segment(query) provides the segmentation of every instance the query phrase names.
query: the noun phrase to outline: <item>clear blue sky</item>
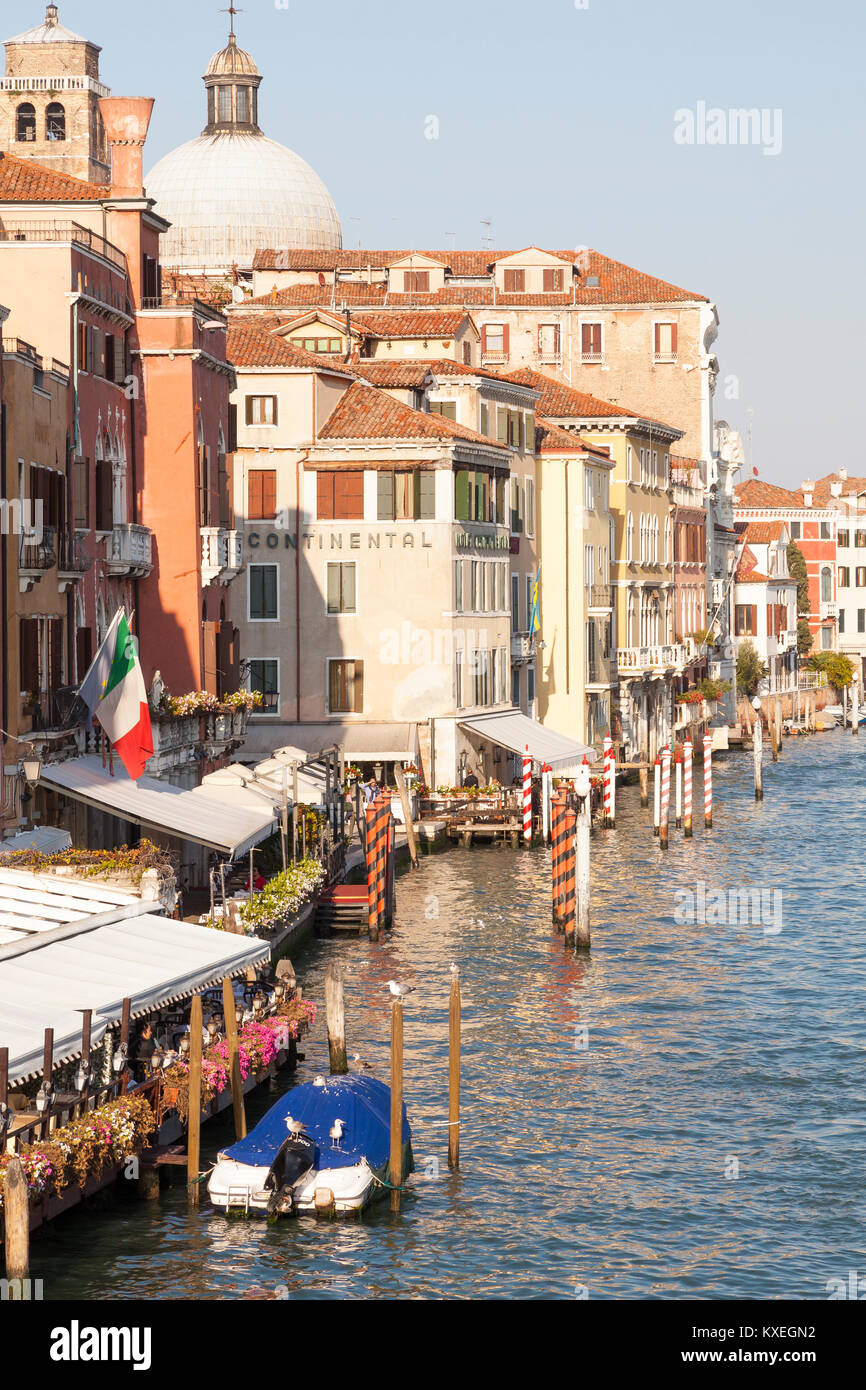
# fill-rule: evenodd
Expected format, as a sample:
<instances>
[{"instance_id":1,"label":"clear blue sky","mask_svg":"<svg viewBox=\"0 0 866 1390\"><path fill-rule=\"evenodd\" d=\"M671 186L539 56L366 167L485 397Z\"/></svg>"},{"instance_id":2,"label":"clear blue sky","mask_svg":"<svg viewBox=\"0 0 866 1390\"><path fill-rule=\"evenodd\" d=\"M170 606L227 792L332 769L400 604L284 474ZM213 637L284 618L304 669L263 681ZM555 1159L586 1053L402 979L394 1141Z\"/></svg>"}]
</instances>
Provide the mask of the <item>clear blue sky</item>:
<instances>
[{"instance_id":1,"label":"clear blue sky","mask_svg":"<svg viewBox=\"0 0 866 1390\"><path fill-rule=\"evenodd\" d=\"M483 218L491 218L496 247L587 245L712 298L719 307L721 373L739 378L739 400L717 400L717 413L744 430L752 410L754 461L763 477L792 485L846 463L850 472L865 473L859 417L864 270L864 9L853 0L727 0L725 5L689 0L592 0L581 10L570 0L439 0L434 4L389 0L290 0L285 10L272 0L247 0L237 31L264 74L259 118L267 134L299 151L322 175L339 209L346 245L433 246L480 247ZM154 94L157 100L145 164L198 133L204 123L203 70L228 29L217 0L151 0L143 7L92 0L61 0L61 21L103 45L102 75L117 94ZM681 145L674 142L674 112L706 107L755 107L782 110L782 153L766 157L759 146ZM42 17L41 3L25 0L17 6L12 32ZM439 117L439 140L425 139L427 116Z\"/></svg>"}]
</instances>

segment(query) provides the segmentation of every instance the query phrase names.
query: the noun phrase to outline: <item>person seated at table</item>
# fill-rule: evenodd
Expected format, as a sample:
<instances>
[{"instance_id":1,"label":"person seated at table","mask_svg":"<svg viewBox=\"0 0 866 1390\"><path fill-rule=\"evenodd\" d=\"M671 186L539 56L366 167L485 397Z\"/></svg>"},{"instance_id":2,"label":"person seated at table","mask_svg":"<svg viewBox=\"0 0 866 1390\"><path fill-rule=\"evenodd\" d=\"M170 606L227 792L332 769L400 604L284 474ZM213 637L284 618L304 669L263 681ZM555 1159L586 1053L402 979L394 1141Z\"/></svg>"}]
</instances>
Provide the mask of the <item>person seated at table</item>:
<instances>
[{"instance_id":1,"label":"person seated at table","mask_svg":"<svg viewBox=\"0 0 866 1390\"><path fill-rule=\"evenodd\" d=\"M145 1021L142 1027L137 1044L134 1061L134 1073L137 1081L142 1082L148 1078L151 1072L151 1060L157 1050L157 1045L153 1035L150 1021Z\"/></svg>"},{"instance_id":2,"label":"person seated at table","mask_svg":"<svg viewBox=\"0 0 866 1390\"><path fill-rule=\"evenodd\" d=\"M463 784L464 788L478 788L479 784L477 776L471 770L464 778Z\"/></svg>"},{"instance_id":3,"label":"person seated at table","mask_svg":"<svg viewBox=\"0 0 866 1390\"><path fill-rule=\"evenodd\" d=\"M253 883L255 891L261 891L265 886L266 880L258 869L254 872ZM249 876L248 875L244 885L245 890L249 892L250 884Z\"/></svg>"}]
</instances>

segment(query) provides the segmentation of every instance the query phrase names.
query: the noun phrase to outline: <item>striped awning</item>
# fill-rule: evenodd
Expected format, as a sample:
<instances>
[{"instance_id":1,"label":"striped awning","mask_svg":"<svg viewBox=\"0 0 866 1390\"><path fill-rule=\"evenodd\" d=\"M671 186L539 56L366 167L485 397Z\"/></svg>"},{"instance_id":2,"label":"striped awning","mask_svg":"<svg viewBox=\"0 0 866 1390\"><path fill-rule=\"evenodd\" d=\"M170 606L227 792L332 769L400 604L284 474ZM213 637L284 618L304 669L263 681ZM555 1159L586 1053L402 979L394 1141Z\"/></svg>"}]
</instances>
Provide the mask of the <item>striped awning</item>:
<instances>
[{"instance_id":1,"label":"striped awning","mask_svg":"<svg viewBox=\"0 0 866 1390\"><path fill-rule=\"evenodd\" d=\"M585 757L591 764L596 756L594 749L557 732L515 709L459 721L461 727L517 754L523 754L528 746L530 758L541 764L547 764L560 775L572 775L582 764Z\"/></svg>"}]
</instances>

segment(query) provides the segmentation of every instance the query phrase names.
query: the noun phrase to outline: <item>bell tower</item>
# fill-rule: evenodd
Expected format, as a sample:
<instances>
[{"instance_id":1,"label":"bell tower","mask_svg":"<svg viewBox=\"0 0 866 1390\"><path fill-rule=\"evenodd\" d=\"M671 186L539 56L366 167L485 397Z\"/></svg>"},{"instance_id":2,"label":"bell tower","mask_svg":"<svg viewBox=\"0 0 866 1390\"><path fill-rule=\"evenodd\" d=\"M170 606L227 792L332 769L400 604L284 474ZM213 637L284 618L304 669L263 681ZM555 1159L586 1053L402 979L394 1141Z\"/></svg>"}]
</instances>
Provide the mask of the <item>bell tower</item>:
<instances>
[{"instance_id":1,"label":"bell tower","mask_svg":"<svg viewBox=\"0 0 866 1390\"><path fill-rule=\"evenodd\" d=\"M42 23L6 41L6 76L0 80L0 150L100 185L110 182L110 159L99 104L100 98L110 96L110 90L99 81L99 46L66 29L60 22L57 4L50 3Z\"/></svg>"}]
</instances>

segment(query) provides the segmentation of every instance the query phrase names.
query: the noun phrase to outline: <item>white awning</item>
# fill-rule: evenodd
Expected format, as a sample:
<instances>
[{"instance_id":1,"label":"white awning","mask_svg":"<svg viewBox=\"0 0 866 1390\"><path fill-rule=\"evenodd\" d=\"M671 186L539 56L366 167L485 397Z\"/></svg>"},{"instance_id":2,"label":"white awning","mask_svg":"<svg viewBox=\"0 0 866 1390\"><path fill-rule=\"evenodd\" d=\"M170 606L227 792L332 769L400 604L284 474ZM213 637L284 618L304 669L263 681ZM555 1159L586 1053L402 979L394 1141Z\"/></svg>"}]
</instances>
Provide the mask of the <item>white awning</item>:
<instances>
[{"instance_id":1,"label":"white awning","mask_svg":"<svg viewBox=\"0 0 866 1390\"><path fill-rule=\"evenodd\" d=\"M528 717L518 710L511 710L459 721L460 726L516 754L523 754L527 746L532 759L541 764L547 764L560 775L571 775L581 766L585 756L591 764L596 756L594 749L565 736Z\"/></svg>"},{"instance_id":2,"label":"white awning","mask_svg":"<svg viewBox=\"0 0 866 1390\"><path fill-rule=\"evenodd\" d=\"M249 804L238 806L228 799L224 802L198 788L182 789L147 776L134 781L129 778L119 761L115 759L113 777L98 757L87 756L60 763L43 764L41 783L100 810L145 827L222 852L232 857L238 857L277 830L277 821L272 807L265 804L258 810Z\"/></svg>"},{"instance_id":3,"label":"white awning","mask_svg":"<svg viewBox=\"0 0 866 1390\"><path fill-rule=\"evenodd\" d=\"M341 745L347 761L415 761L418 753L417 723L366 722L360 723L269 723L253 721L248 728L244 744L238 751L243 762L256 762L279 753L303 759L326 749Z\"/></svg>"},{"instance_id":4,"label":"white awning","mask_svg":"<svg viewBox=\"0 0 866 1390\"><path fill-rule=\"evenodd\" d=\"M0 854L29 850L36 850L45 855L59 853L71 847L73 841L68 831L57 827L41 826L30 830L22 831L0 842Z\"/></svg>"},{"instance_id":5,"label":"white awning","mask_svg":"<svg viewBox=\"0 0 866 1390\"><path fill-rule=\"evenodd\" d=\"M41 1072L45 1028L54 1028L54 1065L76 1058L81 1048L82 1010L93 1010L91 1041L96 1045L108 1027L120 1023L123 998L130 997L133 1017L188 996L269 957L269 945L255 938L246 938L148 913L89 928L85 918L71 929L24 938L0 948L0 1046L9 1047L9 1083L17 1083Z\"/></svg>"}]
</instances>

